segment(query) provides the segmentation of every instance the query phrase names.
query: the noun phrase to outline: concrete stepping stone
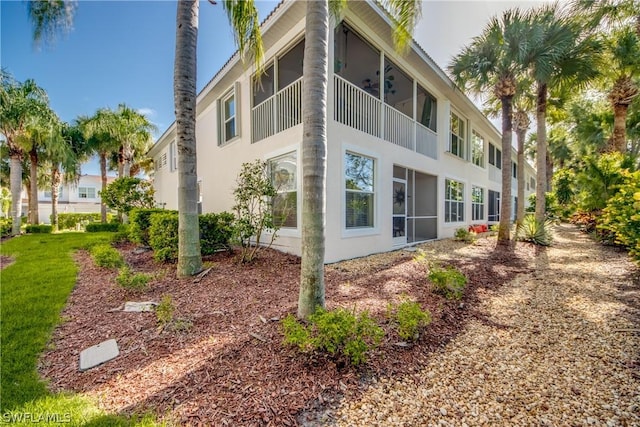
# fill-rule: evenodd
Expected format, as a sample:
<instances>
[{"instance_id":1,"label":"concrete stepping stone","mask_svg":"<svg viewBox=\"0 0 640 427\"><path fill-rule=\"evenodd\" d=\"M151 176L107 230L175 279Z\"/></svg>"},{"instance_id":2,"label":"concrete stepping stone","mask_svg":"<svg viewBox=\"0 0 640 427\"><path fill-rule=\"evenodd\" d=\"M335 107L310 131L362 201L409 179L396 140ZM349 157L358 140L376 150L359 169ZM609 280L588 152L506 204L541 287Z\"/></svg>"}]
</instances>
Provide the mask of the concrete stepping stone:
<instances>
[{"instance_id":1,"label":"concrete stepping stone","mask_svg":"<svg viewBox=\"0 0 640 427\"><path fill-rule=\"evenodd\" d=\"M81 351L80 355L79 366L79 371L85 371L108 361L113 359L119 355L119 349L115 339L110 339Z\"/></svg>"},{"instance_id":2,"label":"concrete stepping stone","mask_svg":"<svg viewBox=\"0 0 640 427\"><path fill-rule=\"evenodd\" d=\"M128 312L145 312L154 311L158 303L151 301L145 301L143 302L127 302L125 303L123 311Z\"/></svg>"}]
</instances>

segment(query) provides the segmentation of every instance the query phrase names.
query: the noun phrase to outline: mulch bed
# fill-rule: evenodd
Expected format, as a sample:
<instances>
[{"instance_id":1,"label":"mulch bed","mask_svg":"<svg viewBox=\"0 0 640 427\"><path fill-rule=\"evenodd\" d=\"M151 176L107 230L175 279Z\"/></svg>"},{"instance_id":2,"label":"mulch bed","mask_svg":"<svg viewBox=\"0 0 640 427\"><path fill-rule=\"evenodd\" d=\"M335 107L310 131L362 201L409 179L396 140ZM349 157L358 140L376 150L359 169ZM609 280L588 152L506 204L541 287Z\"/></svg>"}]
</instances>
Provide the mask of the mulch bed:
<instances>
[{"instance_id":1,"label":"mulch bed","mask_svg":"<svg viewBox=\"0 0 640 427\"><path fill-rule=\"evenodd\" d=\"M170 421L182 425L302 425L316 423L320 416L331 417L331 409L344 396L358 395L375 378L415 373L473 318L483 319L483 315L477 308L479 300L519 274L532 271L535 248L527 244L518 244L512 249L497 247L494 238L483 238L471 246L449 240L422 245L434 257L455 265L470 278L463 300L451 302L433 293L426 277L427 267L413 260L414 252L397 251L326 266L326 298L328 308L343 307L368 310L385 330L385 338L381 346L371 353L365 366L357 368L321 355L304 355L282 344L283 336L279 319L296 312L300 266L300 258L267 249L252 264L238 265L237 254L220 253L205 259L214 266L200 281L175 278L175 265L162 265L153 261L151 252L136 253L130 244L119 248L134 271L155 274L149 291L138 293L123 290L114 283L117 272L96 267L87 252L80 252L75 256L80 270L77 284L62 315L64 321L54 332L51 342L40 363L40 372L54 391L71 390L94 396L107 411L126 413L153 411ZM386 317L387 303L400 301L407 294L432 313L433 322L414 345L406 348L395 345L400 339ZM112 310L129 301L159 301L168 293L176 308L175 317L192 323L187 331L158 330L155 313L132 313ZM120 350L118 358L86 372L77 371L80 350L111 338L117 339ZM465 256L455 255L461 249Z\"/></svg>"}]
</instances>

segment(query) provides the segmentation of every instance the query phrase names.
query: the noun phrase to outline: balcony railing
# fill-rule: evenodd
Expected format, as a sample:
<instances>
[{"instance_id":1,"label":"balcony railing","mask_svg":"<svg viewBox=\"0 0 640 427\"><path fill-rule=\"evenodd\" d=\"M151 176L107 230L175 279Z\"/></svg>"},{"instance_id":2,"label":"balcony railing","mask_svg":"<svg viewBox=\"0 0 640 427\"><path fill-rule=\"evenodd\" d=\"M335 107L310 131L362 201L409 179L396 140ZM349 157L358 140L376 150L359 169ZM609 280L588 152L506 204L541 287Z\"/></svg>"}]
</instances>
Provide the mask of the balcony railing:
<instances>
[{"instance_id":1,"label":"balcony railing","mask_svg":"<svg viewBox=\"0 0 640 427\"><path fill-rule=\"evenodd\" d=\"M371 135L382 138L392 143L432 158L437 159L438 147L436 133L420 124L411 118L339 76L334 75L334 119L338 122Z\"/></svg>"},{"instance_id":2,"label":"balcony railing","mask_svg":"<svg viewBox=\"0 0 640 427\"><path fill-rule=\"evenodd\" d=\"M302 119L302 78L299 79L287 86L258 105L252 108L251 116L252 130L252 142L256 142L288 129L301 123Z\"/></svg>"}]
</instances>

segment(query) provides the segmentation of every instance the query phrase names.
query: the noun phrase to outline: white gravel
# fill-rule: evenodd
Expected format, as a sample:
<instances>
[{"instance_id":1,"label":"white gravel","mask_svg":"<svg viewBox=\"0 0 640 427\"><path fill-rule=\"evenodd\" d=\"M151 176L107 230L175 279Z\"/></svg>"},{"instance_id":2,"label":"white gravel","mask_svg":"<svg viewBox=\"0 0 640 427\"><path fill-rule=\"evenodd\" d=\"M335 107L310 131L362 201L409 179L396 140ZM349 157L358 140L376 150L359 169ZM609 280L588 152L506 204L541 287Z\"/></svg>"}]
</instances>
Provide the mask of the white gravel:
<instances>
[{"instance_id":1,"label":"white gravel","mask_svg":"<svg viewBox=\"0 0 640 427\"><path fill-rule=\"evenodd\" d=\"M640 341L638 303L640 296L638 269L631 265L624 253L601 247L566 225L556 228L556 244L537 257L535 273L518 277L485 300L481 308L488 318L470 322L464 331L433 357L419 374L404 378L379 378L358 401L343 401L334 416L335 424L342 426L530 426L640 426ZM635 298L635 309L629 301Z\"/></svg>"}]
</instances>

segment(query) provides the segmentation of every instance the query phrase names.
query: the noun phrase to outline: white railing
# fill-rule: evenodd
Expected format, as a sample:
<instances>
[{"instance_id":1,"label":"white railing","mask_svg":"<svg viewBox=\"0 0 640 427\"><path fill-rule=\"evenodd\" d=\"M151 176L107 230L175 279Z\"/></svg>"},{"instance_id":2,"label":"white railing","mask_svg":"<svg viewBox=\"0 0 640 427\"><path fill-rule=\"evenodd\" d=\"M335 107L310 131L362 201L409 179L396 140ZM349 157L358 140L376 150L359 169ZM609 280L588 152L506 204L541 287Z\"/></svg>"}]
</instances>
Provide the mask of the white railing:
<instances>
[{"instance_id":1,"label":"white railing","mask_svg":"<svg viewBox=\"0 0 640 427\"><path fill-rule=\"evenodd\" d=\"M259 141L296 125L302 122L302 77L258 105L252 108L252 142Z\"/></svg>"},{"instance_id":2,"label":"white railing","mask_svg":"<svg viewBox=\"0 0 640 427\"><path fill-rule=\"evenodd\" d=\"M252 109L251 119L252 127L252 142L258 141L273 135L275 134L274 111L274 97L272 96Z\"/></svg>"},{"instance_id":3,"label":"white railing","mask_svg":"<svg viewBox=\"0 0 640 427\"><path fill-rule=\"evenodd\" d=\"M438 145L437 134L432 130L426 127L419 123L416 123L416 146L415 150L419 153L427 156L437 160L438 156Z\"/></svg>"},{"instance_id":4,"label":"white railing","mask_svg":"<svg viewBox=\"0 0 640 427\"><path fill-rule=\"evenodd\" d=\"M334 84L334 119L340 123L377 137L380 137L380 111L381 101L339 76L335 75Z\"/></svg>"},{"instance_id":5,"label":"white railing","mask_svg":"<svg viewBox=\"0 0 640 427\"><path fill-rule=\"evenodd\" d=\"M338 75L334 75L334 119L338 122L366 133L383 139L394 144L435 159L438 157L438 142L436 133L420 124L413 119L353 84Z\"/></svg>"},{"instance_id":6,"label":"white railing","mask_svg":"<svg viewBox=\"0 0 640 427\"><path fill-rule=\"evenodd\" d=\"M403 113L388 105L389 104L384 104L384 119L385 117L384 136L385 140L413 151L415 151L415 121L407 116Z\"/></svg>"},{"instance_id":7,"label":"white railing","mask_svg":"<svg viewBox=\"0 0 640 427\"><path fill-rule=\"evenodd\" d=\"M276 94L277 116L277 133L297 125L302 122L302 77L280 91Z\"/></svg>"}]
</instances>

